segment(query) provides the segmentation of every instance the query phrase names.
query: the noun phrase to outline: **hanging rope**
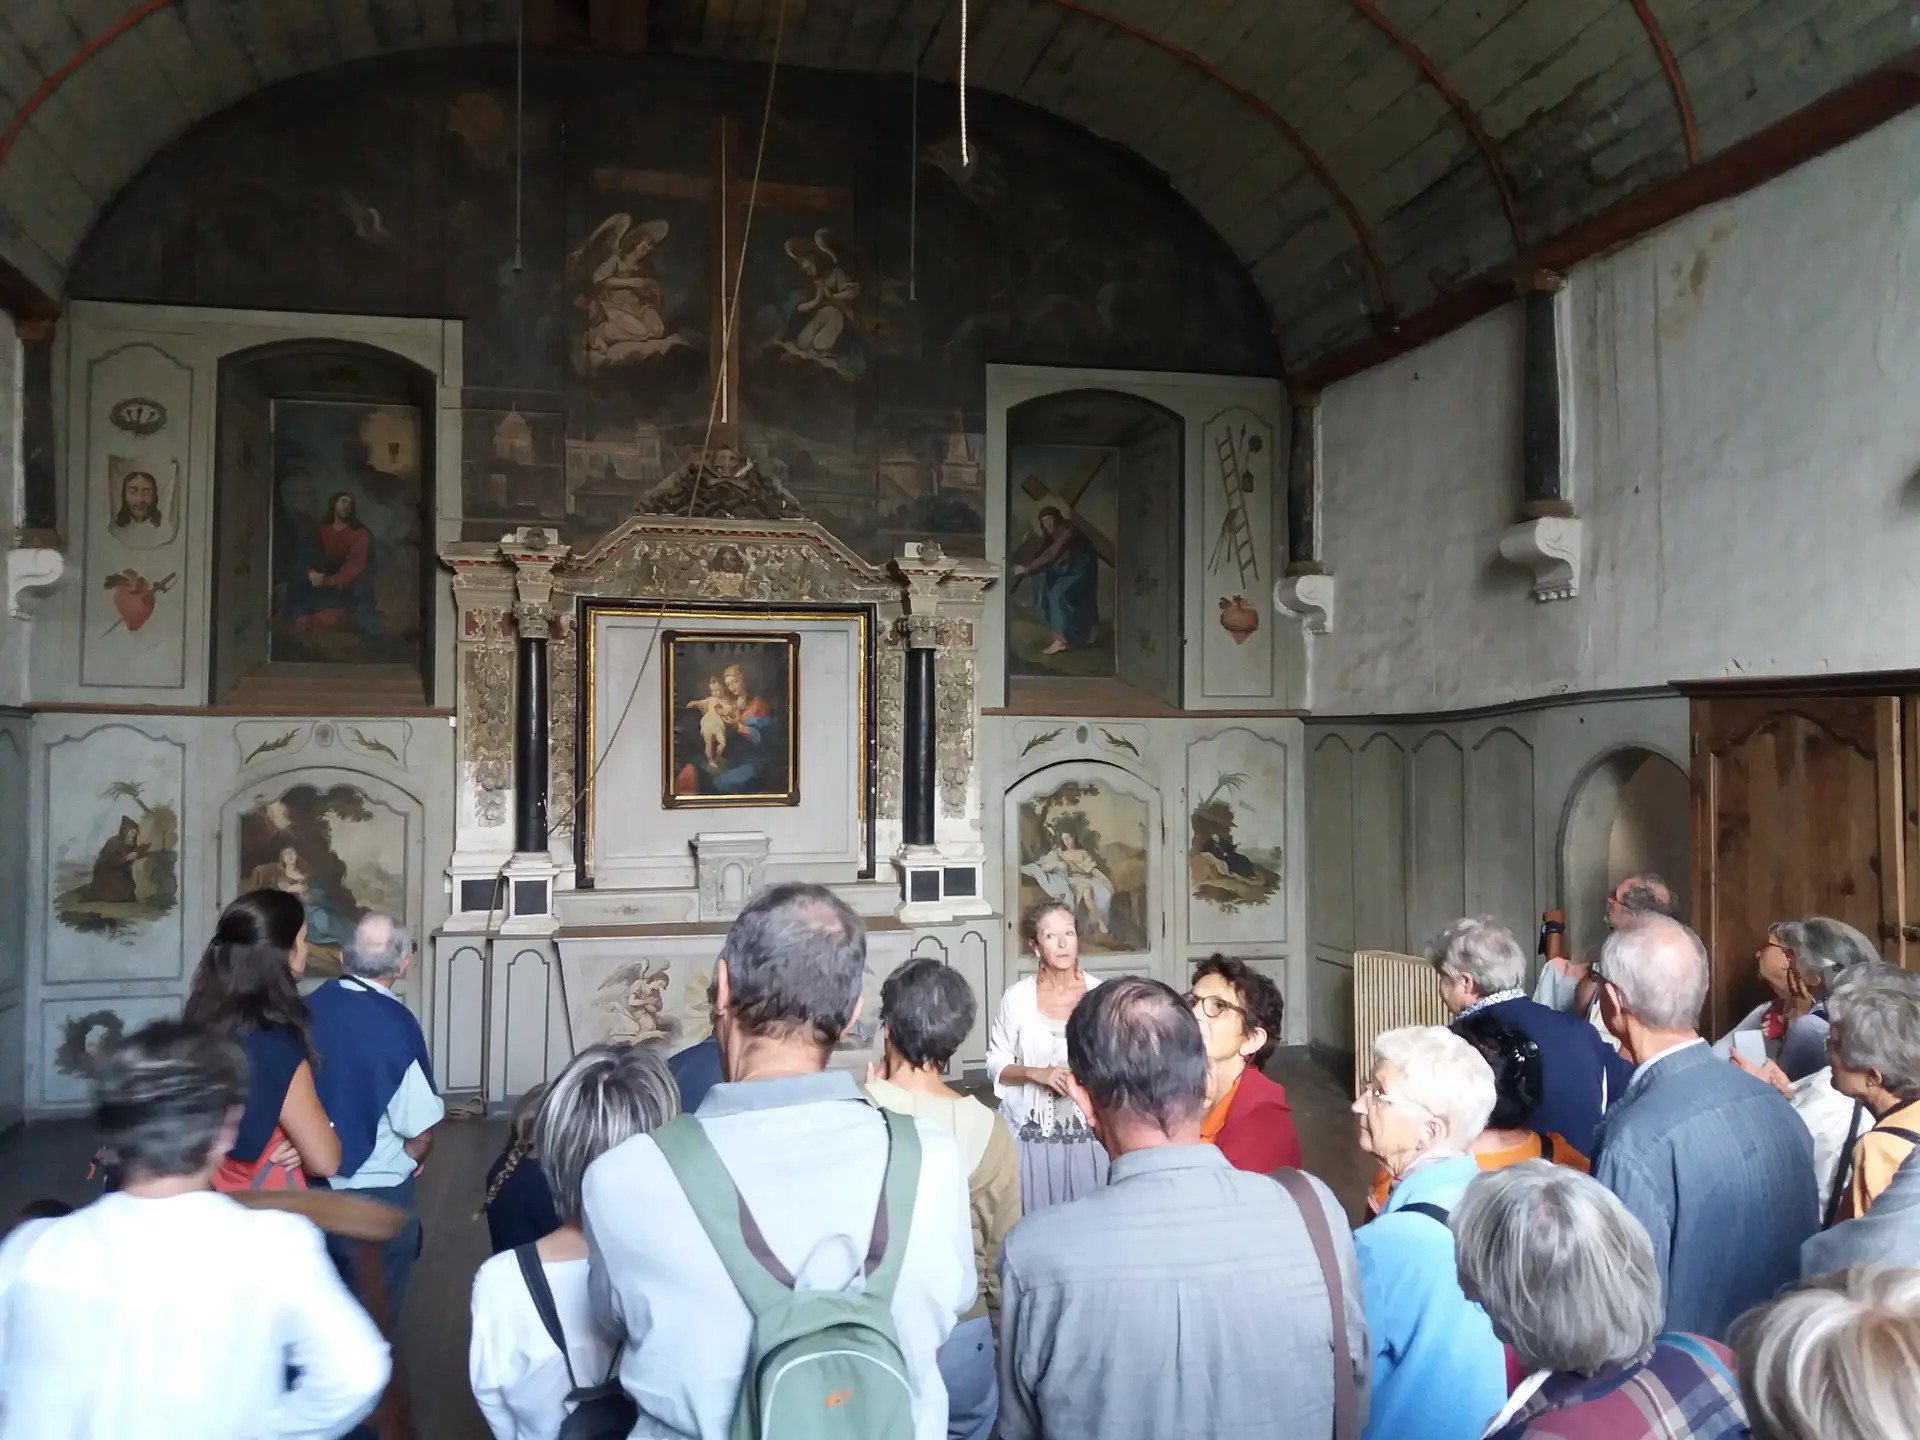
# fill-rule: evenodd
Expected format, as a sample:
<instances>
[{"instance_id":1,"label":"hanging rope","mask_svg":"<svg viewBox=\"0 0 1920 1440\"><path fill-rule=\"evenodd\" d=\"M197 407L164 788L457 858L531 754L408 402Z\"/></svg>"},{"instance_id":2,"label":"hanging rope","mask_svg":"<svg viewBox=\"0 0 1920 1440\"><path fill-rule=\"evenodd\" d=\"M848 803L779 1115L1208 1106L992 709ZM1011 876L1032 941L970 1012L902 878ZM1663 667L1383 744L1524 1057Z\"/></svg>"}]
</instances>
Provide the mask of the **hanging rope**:
<instances>
[{"instance_id":1,"label":"hanging rope","mask_svg":"<svg viewBox=\"0 0 1920 1440\"><path fill-rule=\"evenodd\" d=\"M526 3L522 0L519 9L516 54L515 167L514 231L513 274L521 274L524 268L523 247L524 96L524 70L526 27Z\"/></svg>"},{"instance_id":2,"label":"hanging rope","mask_svg":"<svg viewBox=\"0 0 1920 1440\"><path fill-rule=\"evenodd\" d=\"M961 0L961 21L959 84L959 104L961 160L963 170L970 166L967 109L967 88L969 0Z\"/></svg>"},{"instance_id":3,"label":"hanging rope","mask_svg":"<svg viewBox=\"0 0 1920 1440\"><path fill-rule=\"evenodd\" d=\"M911 89L910 153L909 301L917 301L917 183L919 168L918 118L918 91L922 38L919 4L917 0L912 0L914 44Z\"/></svg>"}]
</instances>

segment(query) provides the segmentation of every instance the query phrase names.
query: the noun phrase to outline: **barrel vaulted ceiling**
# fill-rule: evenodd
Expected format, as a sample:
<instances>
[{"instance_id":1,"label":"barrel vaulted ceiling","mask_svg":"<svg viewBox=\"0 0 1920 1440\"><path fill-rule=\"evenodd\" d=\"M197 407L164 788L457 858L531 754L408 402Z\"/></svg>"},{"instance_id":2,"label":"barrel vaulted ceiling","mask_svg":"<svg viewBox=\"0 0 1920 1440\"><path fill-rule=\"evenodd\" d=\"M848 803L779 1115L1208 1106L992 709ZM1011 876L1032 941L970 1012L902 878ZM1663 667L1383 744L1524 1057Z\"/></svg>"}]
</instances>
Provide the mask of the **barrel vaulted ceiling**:
<instances>
[{"instance_id":1,"label":"barrel vaulted ceiling","mask_svg":"<svg viewBox=\"0 0 1920 1440\"><path fill-rule=\"evenodd\" d=\"M1577 230L1886 66L1914 72L1920 13L1916 0L969 0L967 84L1032 103L1131 148L1155 166L1239 254L1270 306L1289 364L1298 366L1363 343L1505 271L1528 267L1545 242ZM351 60L413 48L512 42L521 19L517 0L6 0L0 21L0 254L47 296L59 297L70 259L105 205L159 149L201 119L276 81ZM784 0L743 0L524 0L531 45L768 61L841 70L910 71L939 82L959 79L961 0Z\"/></svg>"}]
</instances>

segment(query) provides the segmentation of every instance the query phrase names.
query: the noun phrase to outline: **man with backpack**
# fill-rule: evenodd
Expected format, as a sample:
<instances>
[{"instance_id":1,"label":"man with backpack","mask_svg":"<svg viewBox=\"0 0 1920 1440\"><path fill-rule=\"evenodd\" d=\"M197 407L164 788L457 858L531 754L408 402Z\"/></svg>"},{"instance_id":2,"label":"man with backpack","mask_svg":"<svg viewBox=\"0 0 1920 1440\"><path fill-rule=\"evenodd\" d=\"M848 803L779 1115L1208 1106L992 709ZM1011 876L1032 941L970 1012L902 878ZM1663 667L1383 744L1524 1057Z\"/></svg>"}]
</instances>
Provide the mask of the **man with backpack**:
<instances>
[{"instance_id":1,"label":"man with backpack","mask_svg":"<svg viewBox=\"0 0 1920 1440\"><path fill-rule=\"evenodd\" d=\"M865 927L849 907L822 886L784 884L757 897L732 924L716 967L714 1012L725 1078L693 1114L615 1147L589 1167L581 1190L592 1296L603 1325L622 1341L619 1381L638 1404L645 1432L710 1440L831 1435L849 1440L941 1440L948 1410L936 1360L940 1345L977 1296L967 1177L951 1134L871 1105L849 1072L827 1070L834 1046L859 1014L866 963Z\"/></svg>"}]
</instances>

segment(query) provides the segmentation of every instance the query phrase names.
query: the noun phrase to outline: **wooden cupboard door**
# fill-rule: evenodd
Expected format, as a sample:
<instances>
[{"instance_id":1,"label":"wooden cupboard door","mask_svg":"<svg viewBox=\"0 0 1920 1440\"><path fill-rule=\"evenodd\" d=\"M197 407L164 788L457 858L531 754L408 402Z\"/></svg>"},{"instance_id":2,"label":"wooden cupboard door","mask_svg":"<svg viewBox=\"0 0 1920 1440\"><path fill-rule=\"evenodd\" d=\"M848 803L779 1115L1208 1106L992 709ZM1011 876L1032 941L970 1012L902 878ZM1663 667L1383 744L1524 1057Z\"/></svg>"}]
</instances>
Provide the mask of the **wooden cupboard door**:
<instances>
[{"instance_id":1,"label":"wooden cupboard door","mask_svg":"<svg viewBox=\"0 0 1920 1440\"><path fill-rule=\"evenodd\" d=\"M1849 923L1879 943L1889 959L1902 959L1909 890L1907 811L1901 699L1890 697L1769 697L1698 700L1693 707L1693 764L1696 922L1713 964L1706 1030L1716 1036L1771 994L1756 974L1755 955L1771 924L1787 919L1821 914Z\"/></svg>"}]
</instances>

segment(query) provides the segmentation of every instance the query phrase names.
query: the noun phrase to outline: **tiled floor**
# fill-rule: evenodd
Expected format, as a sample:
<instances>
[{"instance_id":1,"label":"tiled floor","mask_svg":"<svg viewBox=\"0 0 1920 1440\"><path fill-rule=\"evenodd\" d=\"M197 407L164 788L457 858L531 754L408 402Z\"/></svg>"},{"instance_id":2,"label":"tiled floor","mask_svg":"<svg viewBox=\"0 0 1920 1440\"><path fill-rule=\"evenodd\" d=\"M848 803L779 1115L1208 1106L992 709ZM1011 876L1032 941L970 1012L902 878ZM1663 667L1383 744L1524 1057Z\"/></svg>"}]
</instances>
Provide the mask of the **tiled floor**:
<instances>
[{"instance_id":1,"label":"tiled floor","mask_svg":"<svg viewBox=\"0 0 1920 1440\"><path fill-rule=\"evenodd\" d=\"M503 1142L504 1120L448 1122L438 1139L418 1191L427 1244L410 1283L401 1328L400 1350L408 1371L418 1437L422 1440L487 1440L487 1431L467 1391L468 1298L473 1273L489 1253L485 1224L474 1216L486 1170ZM1273 1062L1268 1073L1285 1087L1300 1131L1307 1168L1328 1182L1352 1215L1357 1215L1374 1166L1355 1146L1349 1072L1341 1065L1295 1052ZM28 1126L0 1140L0 1225L32 1199L51 1196L83 1204L98 1190L84 1179L97 1139L87 1122L71 1121Z\"/></svg>"}]
</instances>

